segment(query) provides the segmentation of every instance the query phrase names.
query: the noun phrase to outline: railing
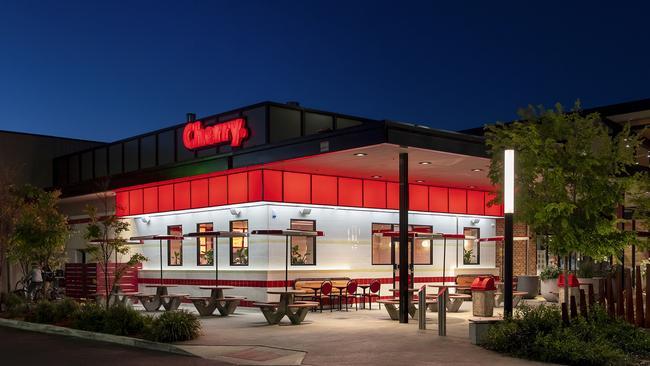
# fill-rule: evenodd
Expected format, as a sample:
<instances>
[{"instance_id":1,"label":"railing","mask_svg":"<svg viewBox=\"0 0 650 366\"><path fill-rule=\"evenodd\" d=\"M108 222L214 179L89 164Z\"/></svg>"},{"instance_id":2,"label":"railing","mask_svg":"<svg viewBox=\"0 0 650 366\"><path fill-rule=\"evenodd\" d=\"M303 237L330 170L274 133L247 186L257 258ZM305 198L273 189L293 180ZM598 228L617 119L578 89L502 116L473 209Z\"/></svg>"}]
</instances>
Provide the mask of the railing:
<instances>
[{"instance_id":1,"label":"railing","mask_svg":"<svg viewBox=\"0 0 650 366\"><path fill-rule=\"evenodd\" d=\"M446 306L448 302L448 288L443 286L438 293L437 297L438 313L438 332L439 336L446 336Z\"/></svg>"}]
</instances>

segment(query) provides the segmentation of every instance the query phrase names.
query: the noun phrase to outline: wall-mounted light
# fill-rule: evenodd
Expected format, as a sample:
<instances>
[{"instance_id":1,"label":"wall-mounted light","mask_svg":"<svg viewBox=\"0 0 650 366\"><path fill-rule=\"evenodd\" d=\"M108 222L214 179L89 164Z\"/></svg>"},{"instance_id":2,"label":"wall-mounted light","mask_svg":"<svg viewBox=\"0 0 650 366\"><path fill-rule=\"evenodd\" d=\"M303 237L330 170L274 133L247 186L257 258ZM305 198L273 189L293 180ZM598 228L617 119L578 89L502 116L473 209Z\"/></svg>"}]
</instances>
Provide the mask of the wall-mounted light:
<instances>
[{"instance_id":1,"label":"wall-mounted light","mask_svg":"<svg viewBox=\"0 0 650 366\"><path fill-rule=\"evenodd\" d=\"M299 214L303 216L306 216L310 214L311 213L311 209L309 208L302 208L304 209L299 209Z\"/></svg>"},{"instance_id":2,"label":"wall-mounted light","mask_svg":"<svg viewBox=\"0 0 650 366\"><path fill-rule=\"evenodd\" d=\"M477 225L480 221L480 219L473 219L469 222L473 225Z\"/></svg>"},{"instance_id":3,"label":"wall-mounted light","mask_svg":"<svg viewBox=\"0 0 650 366\"><path fill-rule=\"evenodd\" d=\"M235 216L239 216L241 214L241 210L235 208L231 208L230 211L231 215Z\"/></svg>"},{"instance_id":4,"label":"wall-mounted light","mask_svg":"<svg viewBox=\"0 0 650 366\"><path fill-rule=\"evenodd\" d=\"M147 224L149 224L151 220L152 219L148 216L141 216L139 219L142 223Z\"/></svg>"},{"instance_id":5,"label":"wall-mounted light","mask_svg":"<svg viewBox=\"0 0 650 366\"><path fill-rule=\"evenodd\" d=\"M504 151L504 213L514 213L514 150L510 149Z\"/></svg>"}]
</instances>

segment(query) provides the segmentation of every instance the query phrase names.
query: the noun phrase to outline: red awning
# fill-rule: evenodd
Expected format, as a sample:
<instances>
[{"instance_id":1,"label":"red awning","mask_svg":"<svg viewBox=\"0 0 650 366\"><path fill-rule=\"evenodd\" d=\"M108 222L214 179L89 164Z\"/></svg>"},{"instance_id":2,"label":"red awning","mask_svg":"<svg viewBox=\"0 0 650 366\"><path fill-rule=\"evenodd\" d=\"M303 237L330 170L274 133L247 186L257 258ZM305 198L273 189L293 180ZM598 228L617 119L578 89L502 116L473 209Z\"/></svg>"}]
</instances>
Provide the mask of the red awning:
<instances>
[{"instance_id":1,"label":"red awning","mask_svg":"<svg viewBox=\"0 0 650 366\"><path fill-rule=\"evenodd\" d=\"M183 236L169 235L149 235L145 236L141 236L131 237L130 240L144 241L149 240L183 240L184 238Z\"/></svg>"},{"instance_id":2,"label":"red awning","mask_svg":"<svg viewBox=\"0 0 650 366\"><path fill-rule=\"evenodd\" d=\"M184 233L184 237L222 237L226 238L239 237L249 237L248 233L237 231L205 231L203 232L197 232L185 234Z\"/></svg>"},{"instance_id":3,"label":"red awning","mask_svg":"<svg viewBox=\"0 0 650 366\"><path fill-rule=\"evenodd\" d=\"M283 230L253 230L251 234L256 235L281 236L307 236L309 237L322 236L324 235L322 231L312 231L292 229L287 229Z\"/></svg>"}]
</instances>

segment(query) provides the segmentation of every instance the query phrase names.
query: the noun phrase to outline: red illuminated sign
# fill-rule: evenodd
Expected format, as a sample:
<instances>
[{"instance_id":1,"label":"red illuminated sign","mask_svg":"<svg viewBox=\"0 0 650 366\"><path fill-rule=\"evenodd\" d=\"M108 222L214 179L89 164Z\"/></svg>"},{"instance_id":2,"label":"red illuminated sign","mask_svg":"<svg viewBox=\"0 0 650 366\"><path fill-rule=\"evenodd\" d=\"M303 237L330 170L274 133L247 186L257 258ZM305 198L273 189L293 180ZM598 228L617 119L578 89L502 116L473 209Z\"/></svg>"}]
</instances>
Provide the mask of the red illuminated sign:
<instances>
[{"instance_id":1,"label":"red illuminated sign","mask_svg":"<svg viewBox=\"0 0 650 366\"><path fill-rule=\"evenodd\" d=\"M195 149L228 142L234 147L239 147L248 136L248 130L246 126L244 118L238 118L210 126L204 127L201 121L190 122L185 127L183 133L183 140L184 146L188 149Z\"/></svg>"}]
</instances>

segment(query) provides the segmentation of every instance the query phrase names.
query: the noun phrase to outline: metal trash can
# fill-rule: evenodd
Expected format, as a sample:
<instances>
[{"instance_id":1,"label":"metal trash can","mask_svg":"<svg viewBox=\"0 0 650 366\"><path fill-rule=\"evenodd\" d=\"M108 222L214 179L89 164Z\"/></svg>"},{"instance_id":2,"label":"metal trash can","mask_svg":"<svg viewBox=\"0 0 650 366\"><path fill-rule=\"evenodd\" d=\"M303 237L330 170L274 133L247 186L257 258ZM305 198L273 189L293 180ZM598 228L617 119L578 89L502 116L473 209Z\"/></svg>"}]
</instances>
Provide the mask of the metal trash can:
<instances>
[{"instance_id":1,"label":"metal trash can","mask_svg":"<svg viewBox=\"0 0 650 366\"><path fill-rule=\"evenodd\" d=\"M568 280L569 288L569 302L572 295L574 296L576 305L576 309L580 307L580 291L579 282L577 278L574 274L569 274L569 282ZM558 293L560 307L564 302L564 274L560 274L557 281L558 287ZM566 309L570 311L571 308L569 304Z\"/></svg>"},{"instance_id":2,"label":"metal trash can","mask_svg":"<svg viewBox=\"0 0 650 366\"><path fill-rule=\"evenodd\" d=\"M473 316L482 317L492 317L495 304L495 295L496 289L493 277L478 276L473 282L471 286L472 298Z\"/></svg>"}]
</instances>

